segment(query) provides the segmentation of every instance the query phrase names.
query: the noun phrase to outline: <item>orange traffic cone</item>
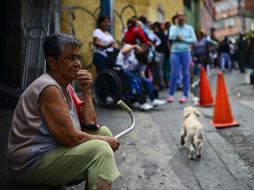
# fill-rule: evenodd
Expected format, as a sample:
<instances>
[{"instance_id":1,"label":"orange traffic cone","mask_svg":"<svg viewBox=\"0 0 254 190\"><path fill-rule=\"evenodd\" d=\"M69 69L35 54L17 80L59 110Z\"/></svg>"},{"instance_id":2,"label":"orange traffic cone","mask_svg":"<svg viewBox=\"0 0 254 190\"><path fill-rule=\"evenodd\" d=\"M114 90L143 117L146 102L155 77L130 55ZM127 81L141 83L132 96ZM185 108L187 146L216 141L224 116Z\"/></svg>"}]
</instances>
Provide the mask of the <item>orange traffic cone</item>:
<instances>
[{"instance_id":1,"label":"orange traffic cone","mask_svg":"<svg viewBox=\"0 0 254 190\"><path fill-rule=\"evenodd\" d=\"M217 89L215 106L212 124L217 128L224 128L234 126L239 126L239 123L234 120L231 113L231 109L229 103L226 89L224 79L223 73L219 72L217 82Z\"/></svg>"},{"instance_id":2,"label":"orange traffic cone","mask_svg":"<svg viewBox=\"0 0 254 190\"><path fill-rule=\"evenodd\" d=\"M205 68L201 68L200 79L200 94L199 98L200 98L199 102L199 106L203 107L207 107L214 106L214 101L210 87L208 79L206 75L206 73L204 69Z\"/></svg>"}]
</instances>

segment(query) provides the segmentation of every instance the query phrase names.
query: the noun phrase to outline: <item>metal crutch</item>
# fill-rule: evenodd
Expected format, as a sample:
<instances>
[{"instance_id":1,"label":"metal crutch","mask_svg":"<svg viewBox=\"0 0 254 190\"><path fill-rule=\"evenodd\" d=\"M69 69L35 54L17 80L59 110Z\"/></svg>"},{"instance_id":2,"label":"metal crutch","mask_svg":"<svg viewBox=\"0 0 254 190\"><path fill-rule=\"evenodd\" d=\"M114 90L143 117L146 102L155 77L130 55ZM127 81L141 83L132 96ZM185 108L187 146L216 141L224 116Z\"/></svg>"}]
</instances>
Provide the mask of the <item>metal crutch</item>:
<instances>
[{"instance_id":1,"label":"metal crutch","mask_svg":"<svg viewBox=\"0 0 254 190\"><path fill-rule=\"evenodd\" d=\"M132 125L131 123L130 127L116 135L117 136L113 137L117 139L130 132L135 128L135 117L133 111L121 100L120 99L117 103L120 107L130 115L132 120Z\"/></svg>"}]
</instances>

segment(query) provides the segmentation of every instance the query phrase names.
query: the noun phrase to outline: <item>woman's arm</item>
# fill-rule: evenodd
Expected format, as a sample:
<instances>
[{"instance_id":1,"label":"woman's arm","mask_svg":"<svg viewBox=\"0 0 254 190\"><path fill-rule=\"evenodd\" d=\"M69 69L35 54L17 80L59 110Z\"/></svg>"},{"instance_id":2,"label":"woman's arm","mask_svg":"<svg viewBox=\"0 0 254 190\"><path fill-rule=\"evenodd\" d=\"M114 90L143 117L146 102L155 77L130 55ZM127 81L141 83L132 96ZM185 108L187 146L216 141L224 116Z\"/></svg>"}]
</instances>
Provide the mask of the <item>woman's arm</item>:
<instances>
[{"instance_id":1,"label":"woman's arm","mask_svg":"<svg viewBox=\"0 0 254 190\"><path fill-rule=\"evenodd\" d=\"M40 109L43 117L49 130L52 135L59 143L69 147L72 147L82 143L83 142L94 139L91 135L90 135L77 130L74 127L71 119L69 113L68 107L64 101L63 97L59 90L56 86L47 86L42 92L40 96L39 103Z\"/></svg>"},{"instance_id":2,"label":"woman's arm","mask_svg":"<svg viewBox=\"0 0 254 190\"><path fill-rule=\"evenodd\" d=\"M98 48L103 48L104 49L112 47L115 45L115 42L113 41L107 45L102 44L100 40L98 39L100 38L94 37L93 40L93 44Z\"/></svg>"},{"instance_id":3,"label":"woman's arm","mask_svg":"<svg viewBox=\"0 0 254 190\"><path fill-rule=\"evenodd\" d=\"M139 49L141 48L137 45L126 44L121 50L121 53L124 55L126 55L132 50L136 48Z\"/></svg>"},{"instance_id":4,"label":"woman's arm","mask_svg":"<svg viewBox=\"0 0 254 190\"><path fill-rule=\"evenodd\" d=\"M192 45L196 43L197 41L196 35L193 28L190 26L188 29L190 34L189 37L182 38L182 41L188 44Z\"/></svg>"},{"instance_id":5,"label":"woman's arm","mask_svg":"<svg viewBox=\"0 0 254 190\"><path fill-rule=\"evenodd\" d=\"M177 36L176 31L176 26L172 26L170 27L169 36L169 40L173 41L174 42L175 41Z\"/></svg>"},{"instance_id":6,"label":"woman's arm","mask_svg":"<svg viewBox=\"0 0 254 190\"><path fill-rule=\"evenodd\" d=\"M84 132L78 130L74 128L73 123L70 117L68 107L64 101L62 95L59 90L56 86L47 86L42 92L40 96L39 103L40 108L41 112L49 131L56 141L61 144L68 147L73 147L90 140L96 140L94 139L102 140L108 143L111 147L114 152L119 148L119 141L111 137L94 135L90 135Z\"/></svg>"},{"instance_id":7,"label":"woman's arm","mask_svg":"<svg viewBox=\"0 0 254 190\"><path fill-rule=\"evenodd\" d=\"M79 70L77 73L77 79L81 88L82 92L83 92L84 100L83 106L80 108L81 114L83 118L83 124L87 125L96 124L96 116L92 100L92 95L91 97L90 89L92 85L92 75L86 70ZM114 151L118 149L120 144L118 140L111 137L93 135L92 138L101 140L105 141L110 145L113 150Z\"/></svg>"},{"instance_id":8,"label":"woman's arm","mask_svg":"<svg viewBox=\"0 0 254 190\"><path fill-rule=\"evenodd\" d=\"M96 116L92 100L92 96L90 90L92 83L92 75L86 70L79 70L77 74L77 79L79 83L83 94L84 100L83 104L80 109L81 115L82 124L87 125L91 125L96 124Z\"/></svg>"}]
</instances>

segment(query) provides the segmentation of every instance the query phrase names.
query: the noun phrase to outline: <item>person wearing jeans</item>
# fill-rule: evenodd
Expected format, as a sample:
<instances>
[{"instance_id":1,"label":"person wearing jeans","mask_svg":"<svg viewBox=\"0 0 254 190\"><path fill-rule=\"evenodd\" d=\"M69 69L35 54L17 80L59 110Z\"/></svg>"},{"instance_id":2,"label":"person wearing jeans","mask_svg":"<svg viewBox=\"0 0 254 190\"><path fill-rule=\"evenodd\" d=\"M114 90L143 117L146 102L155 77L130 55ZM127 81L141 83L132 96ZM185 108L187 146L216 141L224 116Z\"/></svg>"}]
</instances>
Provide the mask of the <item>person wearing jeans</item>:
<instances>
[{"instance_id":1,"label":"person wearing jeans","mask_svg":"<svg viewBox=\"0 0 254 190\"><path fill-rule=\"evenodd\" d=\"M219 47L218 51L220 55L220 59L221 69L225 74L226 70L226 65L227 63L227 68L228 72L231 72L232 68L232 65L230 55L230 49L228 37L225 37L223 41L221 43Z\"/></svg>"},{"instance_id":2,"label":"person wearing jeans","mask_svg":"<svg viewBox=\"0 0 254 190\"><path fill-rule=\"evenodd\" d=\"M170 88L169 92L170 96L173 96L175 92L176 84L179 77L179 70L182 69L183 81L183 97L181 100L184 98L187 99L188 95L189 88L190 84L189 85L190 81L189 67L190 59L190 52L183 52L179 53L177 52L173 52L171 55L171 61L172 65L171 70L171 75Z\"/></svg>"},{"instance_id":3,"label":"person wearing jeans","mask_svg":"<svg viewBox=\"0 0 254 190\"><path fill-rule=\"evenodd\" d=\"M226 63L227 65L228 71L231 72L232 68L232 64L231 60L232 61L230 57L230 54L226 53L221 53L220 55L221 69L224 73L226 71L225 67L226 69Z\"/></svg>"},{"instance_id":4,"label":"person wearing jeans","mask_svg":"<svg viewBox=\"0 0 254 190\"><path fill-rule=\"evenodd\" d=\"M177 20L177 24L171 27L170 30L170 39L172 43L171 56L170 55L171 69L171 78L170 83L169 96L167 100L170 103L174 101L174 95L177 81L179 78L180 69L181 69L183 77L184 88L183 89L183 97L178 101L181 103L186 103L188 99L188 93L190 84L190 80L189 67L191 55L190 51L191 49L191 45L195 44L197 40L196 37L195 33L192 26L185 24L185 16L182 12L178 11L176 15Z\"/></svg>"},{"instance_id":5,"label":"person wearing jeans","mask_svg":"<svg viewBox=\"0 0 254 190\"><path fill-rule=\"evenodd\" d=\"M137 45L126 44L120 51L117 57L116 64L116 65L121 67L124 71L125 76L128 81L132 80L136 81L141 89L144 88L149 97L151 101L152 105L151 105L147 103L139 102L140 104L140 109L145 110L149 110L153 108L154 107L162 105L166 103L166 101L161 100L157 99L154 92L155 90L153 86L153 84L151 80L144 77L142 73L142 67L141 58L139 57L147 56L146 50L143 48Z\"/></svg>"}]
</instances>

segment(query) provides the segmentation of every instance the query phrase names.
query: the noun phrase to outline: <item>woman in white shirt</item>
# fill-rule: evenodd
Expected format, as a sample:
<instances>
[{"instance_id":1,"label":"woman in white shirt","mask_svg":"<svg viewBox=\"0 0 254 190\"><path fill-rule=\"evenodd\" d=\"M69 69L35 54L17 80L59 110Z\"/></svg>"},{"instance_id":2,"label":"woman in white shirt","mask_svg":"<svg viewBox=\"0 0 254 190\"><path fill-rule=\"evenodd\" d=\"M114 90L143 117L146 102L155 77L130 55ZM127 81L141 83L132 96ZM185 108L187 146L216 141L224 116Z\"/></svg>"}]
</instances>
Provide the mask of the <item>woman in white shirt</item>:
<instances>
[{"instance_id":1,"label":"woman in white shirt","mask_svg":"<svg viewBox=\"0 0 254 190\"><path fill-rule=\"evenodd\" d=\"M98 74L99 73L108 68L109 62L107 52L113 52L115 46L116 49L116 44L113 37L108 31L110 25L110 21L109 17L105 16L101 17L100 16L97 22L98 26L98 27L93 33L93 39L94 49L93 62L95 65Z\"/></svg>"}]
</instances>

